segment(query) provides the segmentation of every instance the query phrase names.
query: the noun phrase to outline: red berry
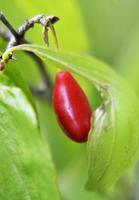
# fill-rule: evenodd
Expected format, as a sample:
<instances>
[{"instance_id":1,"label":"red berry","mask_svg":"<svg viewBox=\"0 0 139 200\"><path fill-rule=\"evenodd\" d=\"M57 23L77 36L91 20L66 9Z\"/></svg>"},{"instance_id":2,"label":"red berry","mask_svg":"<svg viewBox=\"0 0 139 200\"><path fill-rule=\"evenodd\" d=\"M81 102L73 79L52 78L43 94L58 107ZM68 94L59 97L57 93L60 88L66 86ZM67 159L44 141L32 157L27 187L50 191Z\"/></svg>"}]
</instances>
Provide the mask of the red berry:
<instances>
[{"instance_id":1,"label":"red berry","mask_svg":"<svg viewBox=\"0 0 139 200\"><path fill-rule=\"evenodd\" d=\"M92 112L87 98L83 91L78 84L71 74L65 71L61 72L60 72L56 75L56 79L53 94L53 100L54 110L56 114L59 124L66 134L69 137L73 140L77 142L83 142L87 141L88 135L88 133L90 129L90 121Z\"/></svg>"}]
</instances>

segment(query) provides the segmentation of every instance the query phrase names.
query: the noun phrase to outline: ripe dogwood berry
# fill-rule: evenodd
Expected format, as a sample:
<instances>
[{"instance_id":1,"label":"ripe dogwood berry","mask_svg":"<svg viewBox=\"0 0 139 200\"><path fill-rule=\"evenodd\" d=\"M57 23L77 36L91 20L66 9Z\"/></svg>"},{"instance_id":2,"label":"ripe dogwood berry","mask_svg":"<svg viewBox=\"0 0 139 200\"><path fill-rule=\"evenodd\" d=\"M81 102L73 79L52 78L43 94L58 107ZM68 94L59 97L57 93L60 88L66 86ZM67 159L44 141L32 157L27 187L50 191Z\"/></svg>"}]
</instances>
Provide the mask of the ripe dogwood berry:
<instances>
[{"instance_id":1,"label":"ripe dogwood berry","mask_svg":"<svg viewBox=\"0 0 139 200\"><path fill-rule=\"evenodd\" d=\"M64 131L67 136L73 140L77 142L83 142L87 141L89 131L91 126L90 121L92 113L92 111L87 98L85 94L79 85L69 72L64 71L57 73L53 92L53 104L57 119L59 124Z\"/></svg>"}]
</instances>

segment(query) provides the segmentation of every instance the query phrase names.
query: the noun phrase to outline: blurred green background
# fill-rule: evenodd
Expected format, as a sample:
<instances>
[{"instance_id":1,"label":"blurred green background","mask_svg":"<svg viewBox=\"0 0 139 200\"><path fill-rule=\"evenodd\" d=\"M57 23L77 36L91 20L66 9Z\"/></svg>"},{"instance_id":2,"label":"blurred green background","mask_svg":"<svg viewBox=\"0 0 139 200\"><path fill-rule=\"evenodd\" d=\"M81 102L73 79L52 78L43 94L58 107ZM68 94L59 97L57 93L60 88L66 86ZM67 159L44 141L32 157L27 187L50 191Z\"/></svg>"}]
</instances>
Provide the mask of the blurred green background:
<instances>
[{"instance_id":1,"label":"blurred green background","mask_svg":"<svg viewBox=\"0 0 139 200\"><path fill-rule=\"evenodd\" d=\"M12 2L8 0L0 0L0 9L15 27L17 27L22 24L24 20L41 13L47 15L54 14L60 18L59 22L55 24L60 49L68 51L89 54L98 58L108 63L130 83L139 95L139 9L139 0L133 0L65 0L12 0ZM135 200L139 199L138 188L139 184L138 179L139 177L138 166L134 169L129 170L114 186L107 191L103 192L89 192L85 191L84 186L86 174L86 145L75 143L66 138L58 126L53 111L52 106L46 102L36 99L36 102L40 118L41 128L47 139L51 149L52 155L56 168L61 195L64 200L74 200L78 199L83 200L103 200L108 199ZM17 63L28 83L32 84L36 84L40 83L41 79L39 72L33 60L23 53L18 54ZM99 105L100 101L99 97L94 88L90 87L89 83L83 80L79 77L76 77L86 92L94 109ZM31 43L44 45L42 38L42 31L41 27L36 25L34 28L27 33L26 37ZM55 73L58 71L49 66L48 67L48 71L51 78L54 82ZM4 51L7 43L0 38L0 51ZM52 47L54 47L53 40L50 32L50 43Z\"/></svg>"}]
</instances>

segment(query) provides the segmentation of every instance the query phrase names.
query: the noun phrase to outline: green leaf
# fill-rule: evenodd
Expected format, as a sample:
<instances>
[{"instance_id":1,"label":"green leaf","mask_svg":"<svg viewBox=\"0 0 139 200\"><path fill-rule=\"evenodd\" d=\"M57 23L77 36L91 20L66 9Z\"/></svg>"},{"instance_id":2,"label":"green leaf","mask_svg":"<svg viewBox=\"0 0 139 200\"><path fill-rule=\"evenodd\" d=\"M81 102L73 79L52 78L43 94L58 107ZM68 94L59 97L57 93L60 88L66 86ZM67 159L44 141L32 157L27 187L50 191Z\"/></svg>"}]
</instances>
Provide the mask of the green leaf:
<instances>
[{"instance_id":1,"label":"green leaf","mask_svg":"<svg viewBox=\"0 0 139 200\"><path fill-rule=\"evenodd\" d=\"M100 61L93 58L81 55L77 55L69 53L64 53L57 51L51 50L40 46L30 45L22 45L17 47L12 48L11 51L20 50L25 50L33 52L39 56L48 63L58 68L62 68L78 74L86 79L93 85L97 88L100 93L102 99L102 103L95 113L94 120L94 125L92 125L92 129L90 132L88 141L87 145L88 155L88 180L86 186L87 189L96 190L104 189L113 183L117 178L123 174L125 170L131 166L138 159L139 153L139 101L136 95L132 90L129 85L108 66Z\"/></svg>"},{"instance_id":2,"label":"green leaf","mask_svg":"<svg viewBox=\"0 0 139 200\"><path fill-rule=\"evenodd\" d=\"M36 115L33 108L28 99L21 89L15 87L9 79L9 78L2 74L0 74L0 139L0 180L1 185L0 190L0 199L28 200L49 199L47 200L56 199L56 200L60 199L56 184L55 172L53 166L50 156L50 153L46 142L44 138L40 134L37 127L37 122Z\"/></svg>"}]
</instances>

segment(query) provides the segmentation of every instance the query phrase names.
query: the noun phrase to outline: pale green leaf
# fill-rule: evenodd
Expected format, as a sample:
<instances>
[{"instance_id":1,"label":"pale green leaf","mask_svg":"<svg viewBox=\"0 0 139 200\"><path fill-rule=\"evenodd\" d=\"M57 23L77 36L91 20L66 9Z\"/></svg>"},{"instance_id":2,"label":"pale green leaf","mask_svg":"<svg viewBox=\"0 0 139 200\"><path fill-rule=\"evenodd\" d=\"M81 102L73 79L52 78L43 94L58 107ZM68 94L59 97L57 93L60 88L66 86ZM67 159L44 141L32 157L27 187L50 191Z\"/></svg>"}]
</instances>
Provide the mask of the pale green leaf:
<instances>
[{"instance_id":1,"label":"pale green leaf","mask_svg":"<svg viewBox=\"0 0 139 200\"><path fill-rule=\"evenodd\" d=\"M26 95L28 99L34 108L36 111L36 109L35 105L34 100L30 91L27 84L22 75L21 69L20 66L18 66L16 62L12 62L8 63L8 64L4 72L4 74L5 74L11 78L15 85L16 86L23 90L23 91Z\"/></svg>"}]
</instances>

